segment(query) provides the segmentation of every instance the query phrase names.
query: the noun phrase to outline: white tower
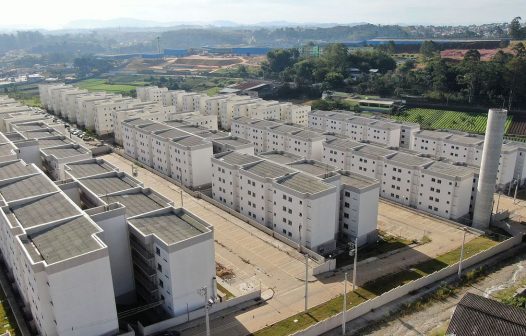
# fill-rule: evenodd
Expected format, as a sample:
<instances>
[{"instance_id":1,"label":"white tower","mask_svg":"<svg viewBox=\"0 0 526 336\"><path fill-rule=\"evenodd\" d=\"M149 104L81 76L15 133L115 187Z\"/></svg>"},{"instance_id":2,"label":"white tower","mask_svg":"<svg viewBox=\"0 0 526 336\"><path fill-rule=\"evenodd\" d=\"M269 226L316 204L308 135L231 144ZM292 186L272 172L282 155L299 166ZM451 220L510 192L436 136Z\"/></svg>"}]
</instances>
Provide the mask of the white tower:
<instances>
[{"instance_id":1,"label":"white tower","mask_svg":"<svg viewBox=\"0 0 526 336\"><path fill-rule=\"evenodd\" d=\"M486 229L489 227L493 208L493 197L495 190L502 146L503 142L505 124L507 117L507 110L501 109L490 109L489 111L482 157L473 218L473 227L480 229Z\"/></svg>"}]
</instances>

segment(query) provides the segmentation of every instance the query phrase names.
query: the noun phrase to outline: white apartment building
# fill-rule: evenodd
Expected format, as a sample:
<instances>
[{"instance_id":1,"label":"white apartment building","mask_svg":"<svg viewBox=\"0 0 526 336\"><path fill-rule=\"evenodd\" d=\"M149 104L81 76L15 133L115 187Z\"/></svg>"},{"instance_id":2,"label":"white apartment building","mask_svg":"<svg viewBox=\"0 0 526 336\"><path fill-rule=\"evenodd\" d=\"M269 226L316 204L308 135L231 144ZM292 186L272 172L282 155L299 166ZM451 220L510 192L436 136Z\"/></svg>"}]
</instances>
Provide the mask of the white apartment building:
<instances>
[{"instance_id":1,"label":"white apartment building","mask_svg":"<svg viewBox=\"0 0 526 336\"><path fill-rule=\"evenodd\" d=\"M347 139L334 138L336 139L327 140L323 144L323 151L321 161L327 164L335 166L341 169L348 169L351 167L352 149L358 147L364 146L363 144Z\"/></svg>"},{"instance_id":2,"label":"white apartment building","mask_svg":"<svg viewBox=\"0 0 526 336\"><path fill-rule=\"evenodd\" d=\"M353 141L367 141L390 147L394 147L411 148L412 135L419 130L418 124L408 123L396 122L380 118L372 118L359 116L353 112L323 111L312 111L309 115L308 127L314 129L346 136Z\"/></svg>"},{"instance_id":3,"label":"white apartment building","mask_svg":"<svg viewBox=\"0 0 526 336\"><path fill-rule=\"evenodd\" d=\"M26 309L33 317L35 332L42 335L93 335L116 334L118 330L118 322L113 288L108 249L99 236L102 230L51 181L35 166L26 164L22 161L12 161L0 164L0 193L4 206L0 214L0 249L3 258L19 292Z\"/></svg>"},{"instance_id":4,"label":"white apartment building","mask_svg":"<svg viewBox=\"0 0 526 336\"><path fill-rule=\"evenodd\" d=\"M339 211L340 226L339 229L340 235L345 239L353 242L358 238L358 246L369 244L376 243L378 237L377 226L380 182L375 179L368 178L364 176L346 171L339 171L339 173L334 177L339 185L340 194ZM331 178L328 178L323 181L330 183Z\"/></svg>"},{"instance_id":5,"label":"white apartment building","mask_svg":"<svg viewBox=\"0 0 526 336\"><path fill-rule=\"evenodd\" d=\"M466 196L471 195L474 175L472 171L468 168L449 164L441 162L434 162L423 170L419 180L420 185L418 189L417 201L416 208L429 212L444 218L456 220L469 216L471 199Z\"/></svg>"},{"instance_id":6,"label":"white apartment building","mask_svg":"<svg viewBox=\"0 0 526 336\"><path fill-rule=\"evenodd\" d=\"M265 120L256 120L240 118L233 121L232 129L231 131L232 135L249 140L254 144L254 150L256 154L267 151L268 146L267 144L268 128L273 127L280 126L281 124L277 122Z\"/></svg>"},{"instance_id":7,"label":"white apartment building","mask_svg":"<svg viewBox=\"0 0 526 336\"><path fill-rule=\"evenodd\" d=\"M230 130L231 128L232 120L234 116L234 110L239 110L240 106L262 101L261 99L255 99L248 96L236 96L229 97L227 100L219 101L219 106L218 121L221 128L225 130Z\"/></svg>"},{"instance_id":8,"label":"white apartment building","mask_svg":"<svg viewBox=\"0 0 526 336\"><path fill-rule=\"evenodd\" d=\"M414 138L413 150L419 153L429 155L435 158L446 159L452 162L463 164L476 167L480 167L484 142L482 137L459 132L428 131L424 130L415 133ZM497 179L498 188L503 188L512 182L518 171L522 169L520 162L521 157L520 152L516 144L504 142L502 149Z\"/></svg>"},{"instance_id":9,"label":"white apartment building","mask_svg":"<svg viewBox=\"0 0 526 336\"><path fill-rule=\"evenodd\" d=\"M260 161L262 159L250 155L233 151L216 154L212 159L211 165L212 175L212 197L217 201L239 212L240 212L240 201L239 170L246 165Z\"/></svg>"},{"instance_id":10,"label":"white apartment building","mask_svg":"<svg viewBox=\"0 0 526 336\"><path fill-rule=\"evenodd\" d=\"M74 198L89 208L86 212L104 229L104 241L109 247L115 291L117 295L117 302L126 302L137 297L147 302L158 302L162 300L162 307L170 316L178 316L203 307L203 297L197 293L197 289L207 286L210 298L216 298L213 227L186 210L173 208L173 202L152 190L143 188L134 179L123 173L115 173L116 168L102 160L91 159L66 165L67 174L78 184L76 193L70 185L64 187Z\"/></svg>"},{"instance_id":11,"label":"white apartment building","mask_svg":"<svg viewBox=\"0 0 526 336\"><path fill-rule=\"evenodd\" d=\"M145 102L149 101L152 102L162 103L164 95L169 90L166 88L160 88L156 86L149 86L145 87L137 87L136 89L137 97L140 101Z\"/></svg>"},{"instance_id":12,"label":"white apartment building","mask_svg":"<svg viewBox=\"0 0 526 336\"><path fill-rule=\"evenodd\" d=\"M297 105L290 103L281 103L280 105L281 111L280 116L278 119L285 122L303 126L305 127L308 126L309 116L310 110L311 112L311 107L306 105Z\"/></svg>"},{"instance_id":13,"label":"white apartment building","mask_svg":"<svg viewBox=\"0 0 526 336\"><path fill-rule=\"evenodd\" d=\"M251 155L254 155L254 148L253 143L249 141L244 139L233 136L227 137L215 137L211 139L214 154L231 151L234 151Z\"/></svg>"},{"instance_id":14,"label":"white apartment building","mask_svg":"<svg viewBox=\"0 0 526 336\"><path fill-rule=\"evenodd\" d=\"M146 288L157 289L149 292L155 295L152 301L162 300L162 308L172 316L178 316L203 307L204 298L199 293L200 288L207 287L209 298L216 298L214 239L213 234L213 227L198 217L184 209L167 208L129 218L130 231L131 239L146 252L143 257L139 254L134 254L134 261L139 264L145 264L149 262L155 266L153 272L147 267L142 278Z\"/></svg>"},{"instance_id":15,"label":"white apartment building","mask_svg":"<svg viewBox=\"0 0 526 336\"><path fill-rule=\"evenodd\" d=\"M400 152L396 152L395 154L389 157L384 160L383 175L381 189L381 196L385 198L407 206L414 206L417 202L421 171L426 167L432 164L433 160L426 158Z\"/></svg>"},{"instance_id":16,"label":"white apartment building","mask_svg":"<svg viewBox=\"0 0 526 336\"><path fill-rule=\"evenodd\" d=\"M91 158L92 154L90 150L78 144L66 144L61 146L55 147L42 148L41 151L43 169L55 180L65 179L64 170L65 164L72 162Z\"/></svg>"},{"instance_id":17,"label":"white apartment building","mask_svg":"<svg viewBox=\"0 0 526 336\"><path fill-rule=\"evenodd\" d=\"M191 135L185 138L173 139L170 143L170 149L171 177L190 188L198 188L211 184L211 159L213 155L213 148L212 143L198 136Z\"/></svg>"}]
</instances>

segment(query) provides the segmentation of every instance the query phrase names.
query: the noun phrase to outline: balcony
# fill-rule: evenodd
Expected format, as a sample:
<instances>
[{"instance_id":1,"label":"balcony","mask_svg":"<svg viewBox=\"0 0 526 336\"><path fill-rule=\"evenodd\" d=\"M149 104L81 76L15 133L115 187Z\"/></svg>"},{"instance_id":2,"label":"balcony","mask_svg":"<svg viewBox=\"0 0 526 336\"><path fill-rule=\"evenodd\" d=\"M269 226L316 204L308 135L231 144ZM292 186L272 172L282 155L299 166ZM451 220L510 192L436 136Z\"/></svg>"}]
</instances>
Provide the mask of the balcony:
<instances>
[{"instance_id":1,"label":"balcony","mask_svg":"<svg viewBox=\"0 0 526 336\"><path fill-rule=\"evenodd\" d=\"M155 276L156 274L156 270L145 262L139 254L134 250L132 250L132 255L133 263L145 276L150 277Z\"/></svg>"},{"instance_id":2,"label":"balcony","mask_svg":"<svg viewBox=\"0 0 526 336\"><path fill-rule=\"evenodd\" d=\"M149 251L143 246L139 243L135 241L133 240L134 239L130 240L130 245L133 251L134 250L141 257L147 262L153 261L154 257L154 254Z\"/></svg>"}]
</instances>

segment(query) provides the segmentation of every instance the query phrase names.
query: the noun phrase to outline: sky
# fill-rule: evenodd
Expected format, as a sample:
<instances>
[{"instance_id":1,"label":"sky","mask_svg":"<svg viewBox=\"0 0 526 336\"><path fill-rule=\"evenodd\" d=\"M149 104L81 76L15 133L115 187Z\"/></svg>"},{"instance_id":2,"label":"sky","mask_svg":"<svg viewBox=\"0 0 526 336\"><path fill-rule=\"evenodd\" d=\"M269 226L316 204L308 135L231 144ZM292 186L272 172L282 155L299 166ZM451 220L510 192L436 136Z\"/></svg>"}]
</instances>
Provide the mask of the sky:
<instances>
[{"instance_id":1,"label":"sky","mask_svg":"<svg viewBox=\"0 0 526 336\"><path fill-rule=\"evenodd\" d=\"M509 21L516 16L526 15L526 0L334 0L108 0L2 0L2 18L0 26L5 27L12 26L34 28L59 29L64 27L70 22L80 20L109 20L119 18L130 18L161 22L199 22L230 21L246 24L274 21L285 21L297 23L345 23L366 22L378 24L433 24L438 25L477 24Z\"/></svg>"}]
</instances>

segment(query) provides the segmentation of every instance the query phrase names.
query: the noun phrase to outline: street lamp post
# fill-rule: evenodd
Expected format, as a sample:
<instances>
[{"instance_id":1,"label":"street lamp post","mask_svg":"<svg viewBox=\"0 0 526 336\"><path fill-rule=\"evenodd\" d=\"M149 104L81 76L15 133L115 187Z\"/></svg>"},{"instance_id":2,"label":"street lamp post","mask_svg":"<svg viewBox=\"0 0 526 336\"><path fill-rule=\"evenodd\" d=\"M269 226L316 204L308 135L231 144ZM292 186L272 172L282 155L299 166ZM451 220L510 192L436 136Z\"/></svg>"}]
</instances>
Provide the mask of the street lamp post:
<instances>
[{"instance_id":1,"label":"street lamp post","mask_svg":"<svg viewBox=\"0 0 526 336\"><path fill-rule=\"evenodd\" d=\"M309 254L305 253L305 304L304 311L307 312L308 308L308 255Z\"/></svg>"},{"instance_id":2,"label":"street lamp post","mask_svg":"<svg viewBox=\"0 0 526 336\"><path fill-rule=\"evenodd\" d=\"M354 251L354 257L353 276L353 293L355 290L356 284L357 266L358 245L358 239L357 236L355 240Z\"/></svg>"},{"instance_id":3,"label":"street lamp post","mask_svg":"<svg viewBox=\"0 0 526 336\"><path fill-rule=\"evenodd\" d=\"M465 227L463 230L463 238L462 243L460 256L458 270L458 278L461 278L462 269L462 265L464 254L464 249L466 234L467 230Z\"/></svg>"},{"instance_id":4,"label":"street lamp post","mask_svg":"<svg viewBox=\"0 0 526 336\"><path fill-rule=\"evenodd\" d=\"M342 317L342 335L345 335L346 333L346 320L347 300L347 272L345 272L344 277L344 287L343 298Z\"/></svg>"}]
</instances>

